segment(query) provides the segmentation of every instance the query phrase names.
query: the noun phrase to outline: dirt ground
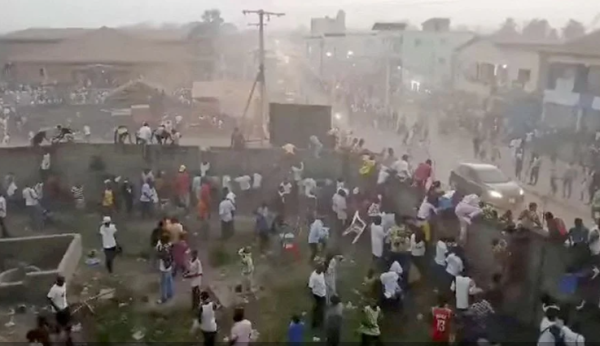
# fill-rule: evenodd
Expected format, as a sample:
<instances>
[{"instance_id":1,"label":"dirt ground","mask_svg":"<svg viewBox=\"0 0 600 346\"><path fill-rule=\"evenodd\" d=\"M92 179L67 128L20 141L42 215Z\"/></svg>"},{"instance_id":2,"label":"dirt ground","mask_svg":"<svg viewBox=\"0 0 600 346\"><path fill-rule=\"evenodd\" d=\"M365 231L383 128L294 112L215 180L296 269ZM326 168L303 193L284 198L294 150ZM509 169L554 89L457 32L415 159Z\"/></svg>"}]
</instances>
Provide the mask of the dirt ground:
<instances>
[{"instance_id":1,"label":"dirt ground","mask_svg":"<svg viewBox=\"0 0 600 346\"><path fill-rule=\"evenodd\" d=\"M91 266L85 264L86 254L90 249L100 250L101 245L98 233L100 214L72 214L56 215L60 221L57 225L46 229L45 233L76 232L82 234L84 253L79 269L68 284L68 298L72 308L76 310L82 301L113 288L114 294L89 301L89 305L78 310L74 317L76 324L81 323L81 331L75 333L75 340L105 342L127 342L138 341L153 342L196 341L200 336L189 334L193 317L189 282L177 277L175 299L164 305L157 305L159 275L149 262L151 229L155 226L155 221L144 221L118 216L114 218L118 229L117 239L123 248L123 254L115 260L115 274L109 276L102 264ZM282 342L286 340L287 327L293 314L303 315L308 324L312 302L307 287L308 278L312 268L307 259L306 239L308 231L304 228L297 239L302 257L300 261L283 258L277 238L272 239L272 254L262 257L254 250L257 293L245 303L247 317L259 333L259 341ZM239 283L239 263L237 252L239 248L255 242L252 218L240 216L236 226L236 235L226 242L220 241L217 223L211 225L211 231L208 237L200 231L200 225L193 217L181 219L190 233L189 242L191 247L199 250L205 273L204 286L226 306L218 312L219 338L225 337L230 327L232 307L240 301L232 292L234 286ZM343 341L357 341L359 295L355 293L371 264L367 232L357 245L346 244L347 240L340 240L336 246L344 257L338 270L338 293L345 305ZM384 317L382 328L384 341L426 341L429 323L416 319L417 313L427 313L434 294L425 287L416 286L409 297L404 312ZM0 337L12 341L23 341L24 335L35 321L34 313L45 307L37 307L24 314L8 315L8 309L15 306L5 306L1 315ZM11 229L24 231L12 232L14 236L28 235L21 218L17 216L11 219ZM306 339L310 340L320 334L311 332L307 327ZM9 321L15 322L13 326L4 326Z\"/></svg>"}]
</instances>

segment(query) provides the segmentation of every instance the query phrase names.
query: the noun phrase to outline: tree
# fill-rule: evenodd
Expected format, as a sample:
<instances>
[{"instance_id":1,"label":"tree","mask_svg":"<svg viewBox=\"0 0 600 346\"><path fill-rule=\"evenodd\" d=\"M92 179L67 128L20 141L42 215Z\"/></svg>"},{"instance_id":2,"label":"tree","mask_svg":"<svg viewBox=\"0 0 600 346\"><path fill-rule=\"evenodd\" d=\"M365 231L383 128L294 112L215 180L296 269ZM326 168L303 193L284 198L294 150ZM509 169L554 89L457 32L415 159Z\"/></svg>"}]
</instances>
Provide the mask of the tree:
<instances>
[{"instance_id":1,"label":"tree","mask_svg":"<svg viewBox=\"0 0 600 346\"><path fill-rule=\"evenodd\" d=\"M501 25L500 29L496 32L497 37L498 36L507 37L512 37L517 36L519 35L518 28L516 21L512 18L507 18Z\"/></svg>"},{"instance_id":2,"label":"tree","mask_svg":"<svg viewBox=\"0 0 600 346\"><path fill-rule=\"evenodd\" d=\"M522 34L525 37L534 40L541 40L548 39L550 32L552 29L549 23L546 19L533 19L523 27Z\"/></svg>"},{"instance_id":3,"label":"tree","mask_svg":"<svg viewBox=\"0 0 600 346\"><path fill-rule=\"evenodd\" d=\"M216 9L205 10L201 18L204 23L206 23L214 25L217 27L224 23L220 10Z\"/></svg>"},{"instance_id":4,"label":"tree","mask_svg":"<svg viewBox=\"0 0 600 346\"><path fill-rule=\"evenodd\" d=\"M567 40L573 39L585 35L586 29L584 25L580 22L572 19L570 19L566 25L562 30L562 37Z\"/></svg>"}]
</instances>

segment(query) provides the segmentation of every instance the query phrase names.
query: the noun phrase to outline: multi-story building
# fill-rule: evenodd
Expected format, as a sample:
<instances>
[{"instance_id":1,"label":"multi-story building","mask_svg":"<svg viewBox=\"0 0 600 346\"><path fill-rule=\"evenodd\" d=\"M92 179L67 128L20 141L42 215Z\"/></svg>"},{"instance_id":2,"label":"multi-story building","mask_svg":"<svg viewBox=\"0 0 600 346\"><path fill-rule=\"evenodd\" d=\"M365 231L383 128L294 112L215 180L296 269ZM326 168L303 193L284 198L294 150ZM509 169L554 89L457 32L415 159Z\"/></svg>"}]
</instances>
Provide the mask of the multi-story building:
<instances>
[{"instance_id":1,"label":"multi-story building","mask_svg":"<svg viewBox=\"0 0 600 346\"><path fill-rule=\"evenodd\" d=\"M544 72L540 75L540 85L543 92L543 109L542 120L548 125L559 128L567 128L592 132L600 130L600 30L566 43L540 52L540 64Z\"/></svg>"},{"instance_id":2,"label":"multi-story building","mask_svg":"<svg viewBox=\"0 0 600 346\"><path fill-rule=\"evenodd\" d=\"M494 37L476 37L456 49L453 59L453 85L455 89L467 92L485 98L502 91L518 89L530 93L536 92L539 87L539 79L541 71L539 51L551 46L537 43L518 41L508 41Z\"/></svg>"}]
</instances>

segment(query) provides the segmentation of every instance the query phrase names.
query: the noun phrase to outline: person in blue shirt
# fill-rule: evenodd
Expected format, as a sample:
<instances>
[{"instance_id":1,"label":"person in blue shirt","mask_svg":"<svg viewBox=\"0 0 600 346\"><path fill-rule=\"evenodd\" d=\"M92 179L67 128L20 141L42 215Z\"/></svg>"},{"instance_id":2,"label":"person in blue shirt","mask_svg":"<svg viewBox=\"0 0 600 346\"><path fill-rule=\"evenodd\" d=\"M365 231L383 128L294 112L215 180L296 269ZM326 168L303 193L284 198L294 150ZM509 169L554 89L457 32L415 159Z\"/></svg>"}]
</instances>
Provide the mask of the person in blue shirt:
<instances>
[{"instance_id":1,"label":"person in blue shirt","mask_svg":"<svg viewBox=\"0 0 600 346\"><path fill-rule=\"evenodd\" d=\"M269 248L269 234L271 227L268 220L269 214L269 210L266 203L263 202L261 206L257 209L255 213L256 231L258 235L259 243L259 248L261 253L265 253Z\"/></svg>"},{"instance_id":2,"label":"person in blue shirt","mask_svg":"<svg viewBox=\"0 0 600 346\"><path fill-rule=\"evenodd\" d=\"M318 216L310 226L308 237L308 241L311 253L310 260L312 262L318 254L320 243L324 248L326 242L328 238L328 229L323 225L322 217Z\"/></svg>"},{"instance_id":3,"label":"person in blue shirt","mask_svg":"<svg viewBox=\"0 0 600 346\"><path fill-rule=\"evenodd\" d=\"M304 340L304 324L298 315L293 315L290 324L288 328L288 344L301 344Z\"/></svg>"}]
</instances>

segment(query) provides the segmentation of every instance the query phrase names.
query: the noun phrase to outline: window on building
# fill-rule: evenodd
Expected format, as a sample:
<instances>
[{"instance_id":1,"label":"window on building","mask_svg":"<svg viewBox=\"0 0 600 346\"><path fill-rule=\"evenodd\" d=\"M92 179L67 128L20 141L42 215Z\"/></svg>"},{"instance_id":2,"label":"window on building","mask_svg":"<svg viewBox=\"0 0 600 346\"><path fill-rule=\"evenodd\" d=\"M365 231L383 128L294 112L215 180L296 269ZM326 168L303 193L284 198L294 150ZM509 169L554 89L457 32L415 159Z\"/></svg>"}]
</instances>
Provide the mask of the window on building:
<instances>
[{"instance_id":1,"label":"window on building","mask_svg":"<svg viewBox=\"0 0 600 346\"><path fill-rule=\"evenodd\" d=\"M530 81L531 77L531 70L529 69L519 69L518 71L517 80L520 84L524 85Z\"/></svg>"},{"instance_id":2,"label":"window on building","mask_svg":"<svg viewBox=\"0 0 600 346\"><path fill-rule=\"evenodd\" d=\"M416 46L414 47L418 47L421 46L422 42L420 39L415 39L414 45Z\"/></svg>"},{"instance_id":3,"label":"window on building","mask_svg":"<svg viewBox=\"0 0 600 346\"><path fill-rule=\"evenodd\" d=\"M600 96L600 66L594 66L590 67L587 80L588 84L588 88L587 88L590 93L596 96Z\"/></svg>"}]
</instances>

